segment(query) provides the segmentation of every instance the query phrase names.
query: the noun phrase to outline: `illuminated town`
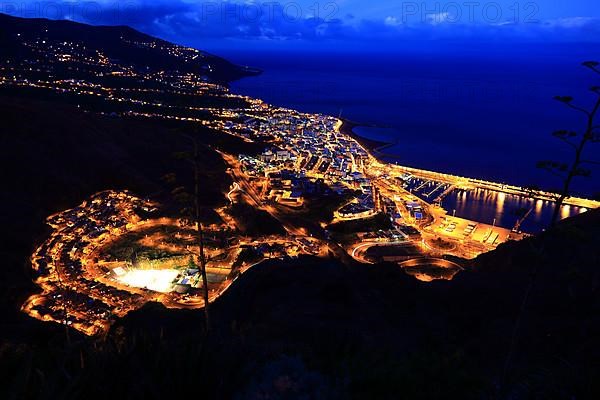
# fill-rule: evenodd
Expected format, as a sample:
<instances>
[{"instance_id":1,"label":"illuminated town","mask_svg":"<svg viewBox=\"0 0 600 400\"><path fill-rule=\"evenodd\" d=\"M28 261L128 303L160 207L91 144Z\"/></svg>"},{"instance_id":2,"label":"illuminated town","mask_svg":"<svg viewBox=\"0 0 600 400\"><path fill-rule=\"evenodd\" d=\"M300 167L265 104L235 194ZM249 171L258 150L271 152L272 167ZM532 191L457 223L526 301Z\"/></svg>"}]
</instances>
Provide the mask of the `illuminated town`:
<instances>
[{"instance_id":1,"label":"illuminated town","mask_svg":"<svg viewBox=\"0 0 600 400\"><path fill-rule=\"evenodd\" d=\"M263 148L258 154L233 154L217 149L228 166L233 184L224 196L229 204L215 209L221 221L204 226L208 262L206 266L210 302L216 299L249 268L267 259L306 256L337 257L346 262L376 263L382 261L394 262L419 280L450 279L464 268L459 261L473 259L505 242L525 237L519 226L528 215L557 198L552 193L411 168L381 161L345 128L345 121L331 116L307 114L267 104L256 99L231 93L227 87L209 79L213 69L210 58L200 51L159 41L141 42L122 36L118 39L133 49L155 49L177 59L183 65L203 62L199 72L170 69L147 71L106 56L102 51L87 48L80 43L55 40L48 30L36 37L18 33L14 39L29 49L31 58L19 61L0 60L0 86L7 90L23 90L52 99L58 96L84 110L112 118L150 119L165 122L196 124L211 129L216 135L228 135ZM31 296L21 309L37 319L63 323L91 336L106 333L115 320L149 302L159 302L169 308L203 308L195 226L189 220L165 214L158 199L140 199L133 193L109 190L95 194L77 207L48 217L51 233L30 258L41 293ZM493 221L483 222L461 218L441 207L445 197L455 191L461 196L478 192L495 198L499 208L507 198L523 198L529 210L512 228L499 226ZM243 205L270 217L284 228L283 232L268 235L244 233L244 221L234 209ZM567 199L561 211L563 217L599 207L600 202L572 197Z\"/></svg>"}]
</instances>

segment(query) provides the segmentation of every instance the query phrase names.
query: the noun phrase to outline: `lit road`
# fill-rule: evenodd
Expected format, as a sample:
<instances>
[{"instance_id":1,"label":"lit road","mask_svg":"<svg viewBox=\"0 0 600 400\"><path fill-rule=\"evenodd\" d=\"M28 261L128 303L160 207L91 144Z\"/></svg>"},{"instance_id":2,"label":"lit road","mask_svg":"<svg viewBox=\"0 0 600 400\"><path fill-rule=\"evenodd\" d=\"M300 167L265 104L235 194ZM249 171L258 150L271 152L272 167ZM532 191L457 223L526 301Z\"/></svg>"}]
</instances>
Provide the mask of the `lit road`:
<instances>
[{"instance_id":1,"label":"lit road","mask_svg":"<svg viewBox=\"0 0 600 400\"><path fill-rule=\"evenodd\" d=\"M234 202L231 196L232 196L232 194L241 189L238 183L234 181L233 188L227 193L227 197L230 203L232 203Z\"/></svg>"}]
</instances>

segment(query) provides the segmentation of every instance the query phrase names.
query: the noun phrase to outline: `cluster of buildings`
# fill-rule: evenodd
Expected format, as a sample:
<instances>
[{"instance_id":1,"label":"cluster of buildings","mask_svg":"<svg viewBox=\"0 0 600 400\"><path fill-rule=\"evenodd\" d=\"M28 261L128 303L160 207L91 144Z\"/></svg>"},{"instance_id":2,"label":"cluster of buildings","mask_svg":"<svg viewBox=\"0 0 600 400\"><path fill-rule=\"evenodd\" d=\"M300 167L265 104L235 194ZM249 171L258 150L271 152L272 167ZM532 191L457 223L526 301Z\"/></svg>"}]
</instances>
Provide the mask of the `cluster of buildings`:
<instances>
[{"instance_id":1,"label":"cluster of buildings","mask_svg":"<svg viewBox=\"0 0 600 400\"><path fill-rule=\"evenodd\" d=\"M143 297L101 282L86 270L87 265L94 262L94 250L103 244L112 237L126 230L128 225L136 223L140 219L137 213L143 210L149 212L153 210L153 204L123 192L106 191L96 194L89 200L74 208L49 217L47 222L55 229L49 238L36 250L31 259L33 270L36 275L35 281L44 291L45 295L33 295L23 307L26 312L42 320L56 320L74 326L81 330L92 334L103 330L112 318L125 310L136 307L142 301Z\"/></svg>"},{"instance_id":2,"label":"cluster of buildings","mask_svg":"<svg viewBox=\"0 0 600 400\"><path fill-rule=\"evenodd\" d=\"M245 120L245 134L248 139L265 142L269 144L261 154L255 156L239 155L242 168L264 200L271 201L295 208L302 207L305 198L331 190L340 194L351 193L354 198L335 212L336 219L345 220L368 218L383 212L397 225L404 223L399 204L402 203L403 213L415 220L422 220L425 214L421 203L404 199L392 199L389 190L384 195L377 185L365 174L369 167L369 155L357 141L340 131L341 122L336 118L322 115L306 114L282 108L273 108L261 113L255 110L255 114L261 116Z\"/></svg>"},{"instance_id":3,"label":"cluster of buildings","mask_svg":"<svg viewBox=\"0 0 600 400\"><path fill-rule=\"evenodd\" d=\"M193 233L177 219L160 216L156 203L138 198L127 192L105 191L96 194L75 208L50 216L47 221L53 230L48 239L37 248L31 259L36 284L42 289L42 293L31 296L22 307L23 311L37 319L65 324L89 335L105 332L115 320L149 301L159 301L167 307L202 307L201 291L203 284L197 261L194 256ZM289 238L277 236L257 239L224 247L207 245L217 240L208 232L206 245L208 286L211 298L215 298L231 284L230 273L266 258L296 257L301 254L319 254L322 250L320 243L312 238ZM246 260L242 255L244 249L249 249L256 254L252 260Z\"/></svg>"},{"instance_id":4,"label":"cluster of buildings","mask_svg":"<svg viewBox=\"0 0 600 400\"><path fill-rule=\"evenodd\" d=\"M269 142L270 146L261 154L257 156L240 155L239 159L246 174L256 181L263 198L293 207L301 207L305 197L331 190L341 194L351 192L357 195L356 200L345 207L339 212L347 218L359 218L376 213L376 203L374 199L374 191L370 181L362 173L368 154L360 144L339 131L341 122L337 119L329 116L300 113L296 111L278 108L270 110L264 117L247 120L247 133L252 140Z\"/></svg>"},{"instance_id":5,"label":"cluster of buildings","mask_svg":"<svg viewBox=\"0 0 600 400\"><path fill-rule=\"evenodd\" d=\"M50 216L46 222L54 229L49 238L37 248L31 259L33 270L36 276L35 283L44 291L40 294L31 296L23 306L23 311L36 318L66 324L90 335L106 331L114 320L152 300L159 300L177 306L183 295L202 286L201 274L196 264L190 261L191 254L162 257L158 259L150 259L143 255L134 259L118 259L112 253L114 246L135 246L126 239L121 245L124 235L134 232L147 232L140 235L148 246L152 246L153 239L150 234L154 228L163 227L167 224L177 224L177 220L166 218L145 219L156 214L156 204L136 197L127 192L105 191L96 194L75 208ZM209 272L209 283L219 284L226 278L228 271ZM164 246L173 246L169 243L156 243L157 250ZM240 252L235 252L231 259L235 259Z\"/></svg>"},{"instance_id":6,"label":"cluster of buildings","mask_svg":"<svg viewBox=\"0 0 600 400\"><path fill-rule=\"evenodd\" d=\"M354 182L357 178L353 173L362 170L363 162L368 156L367 152L354 140L339 132L340 120L329 116L299 113L293 110L281 109L274 109L265 121L261 121L257 130L263 135L271 138L276 147L271 150L267 150L262 156L263 160L276 166L290 161L294 162L293 166L299 171L313 177L317 177L333 183L340 181Z\"/></svg>"}]
</instances>

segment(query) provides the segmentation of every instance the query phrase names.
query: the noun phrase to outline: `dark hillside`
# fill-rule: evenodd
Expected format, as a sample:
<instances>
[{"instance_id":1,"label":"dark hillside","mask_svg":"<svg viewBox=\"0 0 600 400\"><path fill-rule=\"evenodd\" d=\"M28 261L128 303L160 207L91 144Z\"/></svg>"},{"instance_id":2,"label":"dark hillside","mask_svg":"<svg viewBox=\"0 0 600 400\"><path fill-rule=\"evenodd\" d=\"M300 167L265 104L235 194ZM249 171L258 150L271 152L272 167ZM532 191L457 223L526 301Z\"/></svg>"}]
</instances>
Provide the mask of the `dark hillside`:
<instances>
[{"instance_id":1,"label":"dark hillside","mask_svg":"<svg viewBox=\"0 0 600 400\"><path fill-rule=\"evenodd\" d=\"M37 368L53 386L48 393L67 397L122 396L133 398L180 396L197 392L188 385L191 378L206 398L233 398L398 399L430 399L445 398L478 399L504 398L519 399L596 399L600 393L600 370L597 338L600 331L598 284L599 235L597 225L600 214L597 210L563 224L532 242L547 245L543 253L535 252L528 241L508 245L477 260L470 270L460 273L454 281L420 283L392 264L345 266L336 261L306 257L293 261L264 263L251 270L217 301L214 310L216 328L209 342L203 342L201 334L202 316L199 312L173 311L152 304L128 316L114 327L106 341L77 340L63 355L60 330L55 327L54 343L4 347L3 357L10 372L2 373L7 379ZM502 395L497 393L515 321L530 275L530 266L536 261L543 261L518 333L513 360ZM38 378L32 375L18 387L18 393L30 396L43 388ZM574 245L572 254L552 245L559 241ZM57 368L60 364L68 366L69 378ZM579 260L575 268L564 260ZM97 381L113 382L98 388Z\"/></svg>"}]
</instances>

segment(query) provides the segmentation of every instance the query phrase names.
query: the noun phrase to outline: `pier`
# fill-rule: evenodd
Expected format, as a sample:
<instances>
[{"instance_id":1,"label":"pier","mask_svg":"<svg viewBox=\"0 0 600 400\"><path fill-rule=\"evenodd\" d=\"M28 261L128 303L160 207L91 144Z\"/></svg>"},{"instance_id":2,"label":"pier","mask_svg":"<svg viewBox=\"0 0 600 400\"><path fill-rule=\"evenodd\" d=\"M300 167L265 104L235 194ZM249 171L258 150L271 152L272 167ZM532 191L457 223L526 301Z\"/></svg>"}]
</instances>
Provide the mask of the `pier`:
<instances>
[{"instance_id":1,"label":"pier","mask_svg":"<svg viewBox=\"0 0 600 400\"><path fill-rule=\"evenodd\" d=\"M556 193L552 193L540 190L534 190L517 186L458 176L396 165L392 165L392 170L400 175L408 173L419 179L424 179L425 181L417 190L422 189L429 181L433 181L450 185L448 189L437 198L434 202L442 199L454 189L461 189L465 190L478 189L486 189L498 192L547 201L556 202L558 196ZM600 208L600 201L593 200L575 197L569 197L564 200L564 205L574 206L589 209Z\"/></svg>"},{"instance_id":2,"label":"pier","mask_svg":"<svg viewBox=\"0 0 600 400\"><path fill-rule=\"evenodd\" d=\"M431 197L434 193L446 185L448 184L444 183L439 183L433 190L426 194L424 195L428 198Z\"/></svg>"},{"instance_id":3,"label":"pier","mask_svg":"<svg viewBox=\"0 0 600 400\"><path fill-rule=\"evenodd\" d=\"M443 193L442 193L435 199L433 203L436 204L440 204L443 199L450 193L457 188L455 186L450 184Z\"/></svg>"}]
</instances>

